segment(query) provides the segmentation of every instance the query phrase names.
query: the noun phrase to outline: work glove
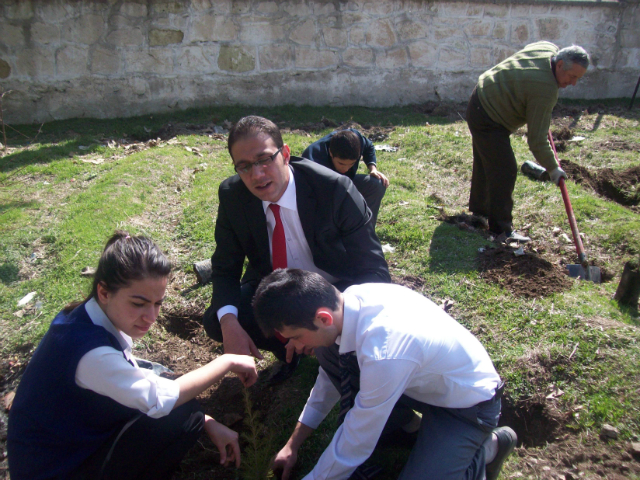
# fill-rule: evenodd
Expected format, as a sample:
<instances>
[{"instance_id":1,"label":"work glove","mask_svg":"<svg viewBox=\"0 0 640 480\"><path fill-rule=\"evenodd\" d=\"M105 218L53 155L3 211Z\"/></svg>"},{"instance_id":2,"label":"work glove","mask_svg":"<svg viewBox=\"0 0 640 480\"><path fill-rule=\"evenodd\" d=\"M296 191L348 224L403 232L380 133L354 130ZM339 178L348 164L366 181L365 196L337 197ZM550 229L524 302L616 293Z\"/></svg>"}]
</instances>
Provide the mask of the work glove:
<instances>
[{"instance_id":1,"label":"work glove","mask_svg":"<svg viewBox=\"0 0 640 480\"><path fill-rule=\"evenodd\" d=\"M548 172L551 180L557 185L559 185L559 182L561 178L565 178L566 180L566 173L559 167L556 168Z\"/></svg>"}]
</instances>

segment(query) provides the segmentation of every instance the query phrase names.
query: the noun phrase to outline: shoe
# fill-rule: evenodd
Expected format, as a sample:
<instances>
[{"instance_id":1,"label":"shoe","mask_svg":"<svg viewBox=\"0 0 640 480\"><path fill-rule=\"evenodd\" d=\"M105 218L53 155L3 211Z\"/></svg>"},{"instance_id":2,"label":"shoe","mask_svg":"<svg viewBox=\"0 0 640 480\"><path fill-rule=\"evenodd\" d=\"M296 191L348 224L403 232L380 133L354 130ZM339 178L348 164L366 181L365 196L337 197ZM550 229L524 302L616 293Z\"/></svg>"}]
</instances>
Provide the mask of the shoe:
<instances>
[{"instance_id":1,"label":"shoe","mask_svg":"<svg viewBox=\"0 0 640 480\"><path fill-rule=\"evenodd\" d=\"M515 243L525 243L529 242L532 238L524 236L514 231L512 231L507 235L504 241L506 244Z\"/></svg>"},{"instance_id":2,"label":"shoe","mask_svg":"<svg viewBox=\"0 0 640 480\"><path fill-rule=\"evenodd\" d=\"M281 383L290 378L298 366L300 362L301 355L295 354L291 362L287 363L286 361L280 361L276 367L276 371L269 377L268 383L271 385L276 385Z\"/></svg>"},{"instance_id":3,"label":"shoe","mask_svg":"<svg viewBox=\"0 0 640 480\"><path fill-rule=\"evenodd\" d=\"M517 443L517 434L509 427L504 426L494 429L492 433L496 435L498 440L498 450L495 457L492 462L486 465L486 480L496 480L499 476L503 463L509 455L514 449Z\"/></svg>"}]
</instances>

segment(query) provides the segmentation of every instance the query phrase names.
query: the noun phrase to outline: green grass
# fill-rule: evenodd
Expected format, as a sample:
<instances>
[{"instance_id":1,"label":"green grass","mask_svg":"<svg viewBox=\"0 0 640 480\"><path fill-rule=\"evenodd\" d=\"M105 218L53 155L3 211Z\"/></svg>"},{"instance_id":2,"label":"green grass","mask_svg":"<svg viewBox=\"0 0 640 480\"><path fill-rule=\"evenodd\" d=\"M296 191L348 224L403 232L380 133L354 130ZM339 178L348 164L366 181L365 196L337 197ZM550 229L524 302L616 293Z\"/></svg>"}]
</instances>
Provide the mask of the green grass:
<instances>
[{"instance_id":1,"label":"green grass","mask_svg":"<svg viewBox=\"0 0 640 480\"><path fill-rule=\"evenodd\" d=\"M604 422L618 427L624 441L640 434L640 376L638 319L611 300L625 261L640 254L640 214L595 195L579 185L568 182L570 195L588 253L600 266L617 275L612 282L599 285L577 281L571 290L541 299L523 299L479 278L476 262L477 250L489 242L481 236L440 221L441 216L466 210L472 160L470 139L466 125L454 112L449 118L427 117L408 107L392 109L346 108L292 108L269 109L233 107L113 120L71 120L43 125L35 141L30 143L40 126L17 126L26 137L9 131L10 153L0 159L0 350L5 358L29 353L42 337L54 315L69 301L80 299L91 283L79 274L84 266L94 266L108 236L117 228L152 236L171 257L182 275L191 275L191 263L209 257L215 248L214 233L218 185L233 173L225 142L196 134L178 136L177 142L128 154L123 147L109 148L104 139L144 139L167 123L218 124L251 113L263 114L279 123L294 154L299 155L307 145L333 129L320 126L308 134L295 130L308 123L318 124L323 116L339 124L349 120L393 129L384 143L400 147L396 153L378 152L378 168L391 179L376 229L382 243L396 247L387 257L393 275L422 277L421 291L435 301L454 300L453 315L480 338L507 384L511 403L545 394L551 384L565 392L558 400L560 411L569 412L581 405L580 414L570 418L568 425L574 432L596 432ZM614 137L637 145L640 141L639 112L613 107L604 114L581 113L574 132L588 138L559 155L589 168L624 169L637 164L637 153L621 150L604 150L597 146ZM554 226L570 235L559 191L553 184L535 182L519 176L515 193L515 227L526 226L533 237L551 239ZM280 446L290 434L317 371L317 363L309 358L290 387L295 390L262 419L278 431L274 440ZM329 417L302 452L298 473L307 473L331 438L334 421ZM183 293L187 300L202 307L208 306L211 290L207 287ZM42 308L24 310L19 318L17 301L33 290ZM532 158L524 138L514 134L512 141L519 163ZM575 263L572 251L561 246L541 254ZM399 450L383 461L390 471L397 471L407 453ZM186 146L200 148L202 157L186 150ZM83 161L104 158L98 165Z\"/></svg>"}]
</instances>

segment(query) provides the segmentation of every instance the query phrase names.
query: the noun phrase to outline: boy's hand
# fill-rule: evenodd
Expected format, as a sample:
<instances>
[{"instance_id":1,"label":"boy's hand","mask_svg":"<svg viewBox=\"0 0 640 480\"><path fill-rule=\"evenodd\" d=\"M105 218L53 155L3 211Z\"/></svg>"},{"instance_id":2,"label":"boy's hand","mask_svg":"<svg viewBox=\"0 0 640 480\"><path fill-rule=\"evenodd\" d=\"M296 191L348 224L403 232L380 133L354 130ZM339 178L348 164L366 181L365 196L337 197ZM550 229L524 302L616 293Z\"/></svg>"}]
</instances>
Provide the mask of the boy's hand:
<instances>
[{"instance_id":1,"label":"boy's hand","mask_svg":"<svg viewBox=\"0 0 640 480\"><path fill-rule=\"evenodd\" d=\"M230 371L237 374L237 375L245 387L249 387L255 383L259 377L256 369L254 357L245 355L229 355L231 362Z\"/></svg>"},{"instance_id":2,"label":"boy's hand","mask_svg":"<svg viewBox=\"0 0 640 480\"><path fill-rule=\"evenodd\" d=\"M280 476L281 480L288 480L290 476L291 471L297 461L297 452L290 448L289 445L285 445L278 453L274 459L272 463L272 468L273 472L281 470L282 472Z\"/></svg>"}]
</instances>

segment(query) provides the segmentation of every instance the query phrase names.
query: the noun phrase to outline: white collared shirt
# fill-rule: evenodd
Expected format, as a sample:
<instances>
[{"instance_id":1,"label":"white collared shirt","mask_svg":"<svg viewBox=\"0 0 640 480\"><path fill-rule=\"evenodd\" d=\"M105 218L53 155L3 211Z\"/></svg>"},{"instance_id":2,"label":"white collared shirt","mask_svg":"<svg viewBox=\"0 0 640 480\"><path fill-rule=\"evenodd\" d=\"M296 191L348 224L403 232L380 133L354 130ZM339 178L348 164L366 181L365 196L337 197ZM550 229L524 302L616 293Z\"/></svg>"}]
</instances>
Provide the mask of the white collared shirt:
<instances>
[{"instance_id":1,"label":"white collared shirt","mask_svg":"<svg viewBox=\"0 0 640 480\"><path fill-rule=\"evenodd\" d=\"M401 286L386 284L366 284L349 287L344 293L344 312L342 333L337 340L340 353L355 352L360 369L360 388L354 404L315 467L303 480L317 479L334 480L345 479L371 455L393 408L402 394L426 404L449 408L468 408L493 397L500 379L485 349L472 334L431 301L419 294ZM299 421L315 430L341 396L324 370L320 368L319 374Z\"/></svg>"},{"instance_id":2,"label":"white collared shirt","mask_svg":"<svg viewBox=\"0 0 640 480\"><path fill-rule=\"evenodd\" d=\"M287 255L287 267L295 268L318 273L331 283L335 283L339 279L315 266L312 254L304 233L298 212L296 191L293 171L289 165L290 173L287 188L279 200L275 203L281 207L280 214L285 234ZM269 249L272 256L272 242L273 232L276 224L274 215L269 206L274 202L262 201L263 208L266 216L269 242ZM219 309L217 313L219 319L227 313L232 313L237 317L238 311L235 306L228 305Z\"/></svg>"},{"instance_id":3,"label":"white collared shirt","mask_svg":"<svg viewBox=\"0 0 640 480\"><path fill-rule=\"evenodd\" d=\"M99 347L89 351L80 360L76 370L75 381L78 386L111 398L121 404L138 410L153 418L160 418L170 413L179 397L180 390L178 385L175 381L157 376L152 370L139 368L131 349L133 343L131 337L116 329L93 297L85 305L86 311L94 325L103 327L116 338L124 350L123 352L108 346Z\"/></svg>"}]
</instances>

